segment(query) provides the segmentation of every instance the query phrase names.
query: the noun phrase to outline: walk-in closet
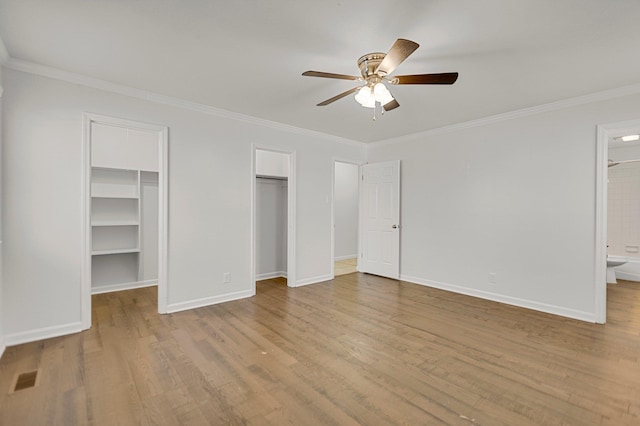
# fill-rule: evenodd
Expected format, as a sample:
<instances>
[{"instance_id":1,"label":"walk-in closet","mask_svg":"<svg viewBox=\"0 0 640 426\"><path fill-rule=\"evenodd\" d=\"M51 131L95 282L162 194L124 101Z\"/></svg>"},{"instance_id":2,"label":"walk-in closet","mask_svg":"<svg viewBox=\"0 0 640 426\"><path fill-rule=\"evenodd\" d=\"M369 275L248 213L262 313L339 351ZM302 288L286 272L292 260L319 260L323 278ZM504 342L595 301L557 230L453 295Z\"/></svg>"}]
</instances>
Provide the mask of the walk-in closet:
<instances>
[{"instance_id":1,"label":"walk-in closet","mask_svg":"<svg viewBox=\"0 0 640 426\"><path fill-rule=\"evenodd\" d=\"M282 153L258 150L256 154L256 196L255 200L256 206L256 279L261 280L278 277L287 277L287 259L288 197L289 155Z\"/></svg>"},{"instance_id":2,"label":"walk-in closet","mask_svg":"<svg viewBox=\"0 0 640 426\"><path fill-rule=\"evenodd\" d=\"M159 213L158 172L159 164L158 145L158 133L129 127L91 122L90 134L91 163L90 184L91 268L91 292L95 294L146 286L156 285L158 278L158 237Z\"/></svg>"}]
</instances>

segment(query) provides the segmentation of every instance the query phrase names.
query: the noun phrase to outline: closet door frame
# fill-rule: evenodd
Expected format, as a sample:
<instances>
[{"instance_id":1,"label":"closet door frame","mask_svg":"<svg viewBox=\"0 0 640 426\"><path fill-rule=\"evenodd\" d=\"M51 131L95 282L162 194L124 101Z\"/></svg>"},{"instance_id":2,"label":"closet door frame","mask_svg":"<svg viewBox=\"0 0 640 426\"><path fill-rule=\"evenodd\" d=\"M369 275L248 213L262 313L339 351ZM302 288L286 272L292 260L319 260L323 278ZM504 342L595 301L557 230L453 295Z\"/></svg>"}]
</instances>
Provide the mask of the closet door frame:
<instances>
[{"instance_id":1,"label":"closet door frame","mask_svg":"<svg viewBox=\"0 0 640 426\"><path fill-rule=\"evenodd\" d=\"M168 297L168 277L167 273L168 257L167 241L168 237L168 127L150 124L91 113L83 113L83 133L82 156L83 167L82 192L83 196L81 232L82 238L81 304L81 321L83 330L89 329L91 325L91 187L91 124L102 124L154 132L158 132L158 219L159 223L158 246L159 250L158 269L158 313L167 313Z\"/></svg>"},{"instance_id":2,"label":"closet door frame","mask_svg":"<svg viewBox=\"0 0 640 426\"><path fill-rule=\"evenodd\" d=\"M252 144L251 183L251 255L250 264L252 288L252 294L256 295L256 250L257 248L256 239L256 163L257 151L267 151L289 155L289 166L287 182L287 283L288 287L296 287L296 189L296 152L284 150Z\"/></svg>"}]
</instances>

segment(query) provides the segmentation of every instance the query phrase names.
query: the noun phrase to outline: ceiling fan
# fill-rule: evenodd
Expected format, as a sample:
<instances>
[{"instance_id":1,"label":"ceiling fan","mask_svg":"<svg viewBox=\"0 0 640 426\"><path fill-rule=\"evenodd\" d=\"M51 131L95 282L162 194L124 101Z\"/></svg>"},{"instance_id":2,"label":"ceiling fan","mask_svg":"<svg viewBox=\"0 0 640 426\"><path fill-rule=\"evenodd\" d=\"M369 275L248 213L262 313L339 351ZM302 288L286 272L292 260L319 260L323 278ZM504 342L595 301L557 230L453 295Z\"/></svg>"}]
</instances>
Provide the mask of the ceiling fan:
<instances>
[{"instance_id":1,"label":"ceiling fan","mask_svg":"<svg viewBox=\"0 0 640 426\"><path fill-rule=\"evenodd\" d=\"M352 80L364 82L364 85L355 87L317 104L317 106L325 106L356 92L355 98L358 103L367 108L374 108L374 121L376 105L380 105L383 113L397 108L399 104L387 88L384 82L395 85L410 84L432 84L451 85L458 79L458 72L444 73L404 75L389 78L390 74L419 47L419 44L412 41L399 38L387 53L371 53L361 56L357 62L362 76L356 76L314 71L306 71L301 75L306 76Z\"/></svg>"}]
</instances>

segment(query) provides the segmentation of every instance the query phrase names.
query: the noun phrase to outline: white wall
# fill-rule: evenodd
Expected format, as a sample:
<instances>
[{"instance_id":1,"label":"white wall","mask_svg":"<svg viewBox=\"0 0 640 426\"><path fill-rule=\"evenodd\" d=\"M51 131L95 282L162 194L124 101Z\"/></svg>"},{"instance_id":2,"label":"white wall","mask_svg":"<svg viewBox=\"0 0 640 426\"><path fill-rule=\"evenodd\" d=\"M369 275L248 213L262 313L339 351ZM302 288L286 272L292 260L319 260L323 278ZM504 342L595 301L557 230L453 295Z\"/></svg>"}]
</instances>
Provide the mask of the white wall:
<instances>
[{"instance_id":1,"label":"white wall","mask_svg":"<svg viewBox=\"0 0 640 426\"><path fill-rule=\"evenodd\" d=\"M256 178L256 279L259 280L283 276L287 277L287 192L288 186L286 180Z\"/></svg>"},{"instance_id":2,"label":"white wall","mask_svg":"<svg viewBox=\"0 0 640 426\"><path fill-rule=\"evenodd\" d=\"M348 259L357 257L358 241L358 203L359 199L358 190L358 175L359 167L354 164L340 162L336 162L335 165L334 216L335 226L335 250L334 255L336 260Z\"/></svg>"},{"instance_id":3,"label":"white wall","mask_svg":"<svg viewBox=\"0 0 640 426\"><path fill-rule=\"evenodd\" d=\"M5 70L5 144L4 166L5 186L3 201L5 217L5 326L8 341L15 343L73 331L80 328L80 291L82 248L82 113L89 112L149 123L169 126L169 248L168 282L169 310L177 310L249 296L253 293L251 278L251 228L252 144L279 150L296 152L297 170L297 279L304 282L326 279L331 269L330 202L333 156L362 162L366 149L360 144L340 143L334 138L300 130L289 130L283 126L268 126L156 103L12 70ZM224 272L230 272L231 283L222 284Z\"/></svg>"},{"instance_id":4,"label":"white wall","mask_svg":"<svg viewBox=\"0 0 640 426\"><path fill-rule=\"evenodd\" d=\"M289 155L282 153L263 150L256 150L256 175L262 176L289 177Z\"/></svg>"},{"instance_id":5,"label":"white wall","mask_svg":"<svg viewBox=\"0 0 640 426\"><path fill-rule=\"evenodd\" d=\"M640 118L640 96L638 94L474 126L405 137L399 143L373 145L369 152L369 162L402 159L401 238L401 277L406 280L595 322L594 241L595 237L596 125ZM496 273L496 283L489 283L489 273Z\"/></svg>"},{"instance_id":6,"label":"white wall","mask_svg":"<svg viewBox=\"0 0 640 426\"><path fill-rule=\"evenodd\" d=\"M159 191L158 173L150 172L141 172L141 185L140 189L141 193L141 256L139 277L140 281L158 281L159 235L158 231L159 223L158 211L159 195Z\"/></svg>"},{"instance_id":7,"label":"white wall","mask_svg":"<svg viewBox=\"0 0 640 426\"><path fill-rule=\"evenodd\" d=\"M640 143L635 144L637 145L614 147L609 146L608 153L608 158L615 161L628 160L640 160ZM618 165L614 167L619 167Z\"/></svg>"}]
</instances>

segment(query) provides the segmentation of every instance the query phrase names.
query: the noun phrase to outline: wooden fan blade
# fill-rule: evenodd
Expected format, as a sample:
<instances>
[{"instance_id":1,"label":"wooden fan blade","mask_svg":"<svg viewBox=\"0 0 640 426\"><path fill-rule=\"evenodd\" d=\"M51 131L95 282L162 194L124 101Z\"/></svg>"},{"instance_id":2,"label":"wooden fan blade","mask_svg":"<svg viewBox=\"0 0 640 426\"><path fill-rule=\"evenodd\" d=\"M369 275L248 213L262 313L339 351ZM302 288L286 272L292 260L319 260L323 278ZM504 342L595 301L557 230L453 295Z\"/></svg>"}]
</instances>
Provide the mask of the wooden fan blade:
<instances>
[{"instance_id":1,"label":"wooden fan blade","mask_svg":"<svg viewBox=\"0 0 640 426\"><path fill-rule=\"evenodd\" d=\"M457 71L452 73L424 74L397 76L389 81L393 84L440 84L449 85L455 83L458 77Z\"/></svg>"},{"instance_id":2,"label":"wooden fan blade","mask_svg":"<svg viewBox=\"0 0 640 426\"><path fill-rule=\"evenodd\" d=\"M375 71L375 73L385 76L391 73L408 57L419 47L419 44L409 40L403 39L397 39L396 41L384 58Z\"/></svg>"},{"instance_id":3,"label":"wooden fan blade","mask_svg":"<svg viewBox=\"0 0 640 426\"><path fill-rule=\"evenodd\" d=\"M320 103L316 105L319 106L325 106L331 103L349 95L355 92L360 89L360 87L356 87L339 94Z\"/></svg>"},{"instance_id":4,"label":"wooden fan blade","mask_svg":"<svg viewBox=\"0 0 640 426\"><path fill-rule=\"evenodd\" d=\"M341 74L330 73L314 71L307 71L301 74L304 76L307 76L318 77L338 79L355 80L359 80L360 78L361 77Z\"/></svg>"},{"instance_id":5,"label":"wooden fan blade","mask_svg":"<svg viewBox=\"0 0 640 426\"><path fill-rule=\"evenodd\" d=\"M382 106L385 111L389 111L394 109L400 106L398 102L394 99L393 100Z\"/></svg>"}]
</instances>

